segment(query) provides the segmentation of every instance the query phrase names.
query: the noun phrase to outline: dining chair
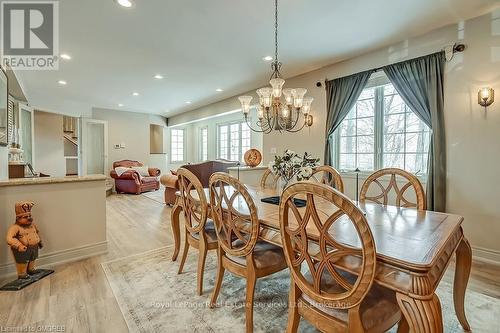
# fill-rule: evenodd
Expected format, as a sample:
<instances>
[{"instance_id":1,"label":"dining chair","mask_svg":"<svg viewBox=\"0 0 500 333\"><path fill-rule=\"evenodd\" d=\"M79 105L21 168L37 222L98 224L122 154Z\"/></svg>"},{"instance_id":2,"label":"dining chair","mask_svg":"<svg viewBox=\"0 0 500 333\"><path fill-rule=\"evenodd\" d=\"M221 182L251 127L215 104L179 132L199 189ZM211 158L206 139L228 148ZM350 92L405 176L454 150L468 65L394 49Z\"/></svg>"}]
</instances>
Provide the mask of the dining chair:
<instances>
[{"instance_id":1,"label":"dining chair","mask_svg":"<svg viewBox=\"0 0 500 333\"><path fill-rule=\"evenodd\" d=\"M344 193L344 186L342 178L339 172L334 168L330 166L326 165L322 165L313 169L313 173L311 178L324 184L329 185L341 192ZM317 178L318 174L322 174L320 179Z\"/></svg>"},{"instance_id":2,"label":"dining chair","mask_svg":"<svg viewBox=\"0 0 500 333\"><path fill-rule=\"evenodd\" d=\"M255 204L245 186L236 179L225 173L214 173L210 179L210 203L215 224L217 237L219 242L218 253L218 260L216 282L210 302L210 308L215 306L221 286L225 270L235 275L246 279L246 332L253 332L253 304L256 281L259 278L265 277L287 268L282 248L259 240L260 225Z\"/></svg>"},{"instance_id":3,"label":"dining chair","mask_svg":"<svg viewBox=\"0 0 500 333\"><path fill-rule=\"evenodd\" d=\"M208 250L217 250L217 238L213 221L208 218L209 213L208 204L203 187L199 179L191 172L184 168L179 168L177 172L179 185L180 196L182 203L182 210L184 214L185 236L184 248L180 265L178 270L178 274L182 273L190 246L199 250L197 280L197 292L200 296L203 292L203 280L206 257ZM197 197L192 197L195 192Z\"/></svg>"},{"instance_id":4,"label":"dining chair","mask_svg":"<svg viewBox=\"0 0 500 333\"><path fill-rule=\"evenodd\" d=\"M274 189L276 188L279 177L274 174L270 168L267 168L261 177L260 186L263 189L267 188ZM270 178L270 181L267 179Z\"/></svg>"},{"instance_id":5,"label":"dining chair","mask_svg":"<svg viewBox=\"0 0 500 333\"><path fill-rule=\"evenodd\" d=\"M322 332L384 332L396 324L402 318L394 292L373 283L376 270L376 251L373 236L363 213L348 197L327 185L308 182L299 182L287 187L283 193L279 211L282 242L286 259L291 275L291 283L289 297L289 311L287 332L297 332L301 316ZM353 272L340 271L336 266L339 261L352 262ZM296 208L293 199L298 196L306 198L306 207ZM344 236L349 228L351 236L356 235L348 245Z\"/></svg>"},{"instance_id":6,"label":"dining chair","mask_svg":"<svg viewBox=\"0 0 500 333\"><path fill-rule=\"evenodd\" d=\"M361 188L359 200L362 201L370 201L384 205L388 205L390 200L391 191L393 188L395 199L394 205L398 207L414 207L420 210L426 210L426 197L424 189L418 178L414 175L404 170L396 168L385 168L374 172L365 180ZM412 199L405 198L405 194L411 187L415 193L416 202L409 201ZM371 196L367 195L372 184L377 185L381 192ZM382 185L387 182L386 186Z\"/></svg>"}]
</instances>

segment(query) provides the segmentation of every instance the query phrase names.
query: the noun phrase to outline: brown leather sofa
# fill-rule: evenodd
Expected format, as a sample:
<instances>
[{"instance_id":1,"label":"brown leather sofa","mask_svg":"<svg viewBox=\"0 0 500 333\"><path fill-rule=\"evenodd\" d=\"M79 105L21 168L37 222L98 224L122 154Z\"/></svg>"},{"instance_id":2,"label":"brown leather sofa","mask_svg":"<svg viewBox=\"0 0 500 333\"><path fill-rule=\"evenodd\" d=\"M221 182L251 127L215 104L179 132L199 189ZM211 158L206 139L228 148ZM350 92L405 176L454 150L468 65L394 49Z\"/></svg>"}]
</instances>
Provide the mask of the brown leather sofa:
<instances>
[{"instance_id":1,"label":"brown leather sofa","mask_svg":"<svg viewBox=\"0 0 500 333\"><path fill-rule=\"evenodd\" d=\"M216 172L226 172L229 167L237 166L238 162L235 162L223 160L216 160L212 161L208 161L196 164L191 164L183 165L182 168L185 168L192 172L200 181L203 187L208 188L209 179L212 174ZM161 176L160 180L161 184L165 186L165 203L168 205L174 205L176 198L175 193L179 190L177 174L173 174L173 170L171 174L166 174Z\"/></svg>"},{"instance_id":2,"label":"brown leather sofa","mask_svg":"<svg viewBox=\"0 0 500 333\"><path fill-rule=\"evenodd\" d=\"M114 169L118 167L132 167L137 166L142 168L143 164L137 161L129 160L121 160L113 163L113 170L110 172L110 176L115 180L116 193L121 193L140 194L147 191L158 190L160 186L158 178L161 171L157 168L148 168L149 176L140 176L138 172L134 170L128 170L119 176Z\"/></svg>"}]
</instances>

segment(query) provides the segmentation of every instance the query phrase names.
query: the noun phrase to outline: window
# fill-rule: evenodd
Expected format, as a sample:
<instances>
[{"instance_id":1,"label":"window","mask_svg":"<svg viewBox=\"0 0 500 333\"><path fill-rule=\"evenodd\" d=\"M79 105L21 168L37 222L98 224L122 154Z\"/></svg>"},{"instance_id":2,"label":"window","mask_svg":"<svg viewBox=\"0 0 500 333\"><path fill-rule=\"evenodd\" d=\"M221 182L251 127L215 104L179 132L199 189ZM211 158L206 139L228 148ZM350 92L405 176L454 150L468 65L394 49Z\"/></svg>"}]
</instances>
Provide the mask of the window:
<instances>
[{"instance_id":1,"label":"window","mask_svg":"<svg viewBox=\"0 0 500 333\"><path fill-rule=\"evenodd\" d=\"M250 129L245 122L240 122L236 123L218 125L218 157L224 159L235 161L242 161L245 152L250 149L251 143L251 133Z\"/></svg>"},{"instance_id":2,"label":"window","mask_svg":"<svg viewBox=\"0 0 500 333\"><path fill-rule=\"evenodd\" d=\"M335 163L338 169L351 171L358 168L362 171L371 171L382 168L389 167L401 168L413 173L423 174L427 173L427 157L430 138L430 130L411 110L403 101L391 83L384 84L365 88L359 98L356 104L343 121L334 134L335 145L334 150Z\"/></svg>"},{"instance_id":3,"label":"window","mask_svg":"<svg viewBox=\"0 0 500 333\"><path fill-rule=\"evenodd\" d=\"M184 129L171 129L171 161L174 162L183 162L184 160Z\"/></svg>"},{"instance_id":4,"label":"window","mask_svg":"<svg viewBox=\"0 0 500 333\"><path fill-rule=\"evenodd\" d=\"M206 127L200 129L200 159L201 161L205 161L208 160L208 128Z\"/></svg>"}]
</instances>

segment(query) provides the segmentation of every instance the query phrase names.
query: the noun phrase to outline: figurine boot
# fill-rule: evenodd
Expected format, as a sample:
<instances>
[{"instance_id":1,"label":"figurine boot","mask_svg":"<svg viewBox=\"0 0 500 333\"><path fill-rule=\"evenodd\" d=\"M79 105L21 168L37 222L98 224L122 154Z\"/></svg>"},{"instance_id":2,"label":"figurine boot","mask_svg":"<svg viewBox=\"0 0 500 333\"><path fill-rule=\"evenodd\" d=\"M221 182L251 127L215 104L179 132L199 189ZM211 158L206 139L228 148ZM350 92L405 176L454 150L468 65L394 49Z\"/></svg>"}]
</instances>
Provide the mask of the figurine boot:
<instances>
[{"instance_id":1,"label":"figurine boot","mask_svg":"<svg viewBox=\"0 0 500 333\"><path fill-rule=\"evenodd\" d=\"M27 272L29 275L33 275L37 273L38 271L35 266L36 261L31 261L28 263Z\"/></svg>"},{"instance_id":2,"label":"figurine boot","mask_svg":"<svg viewBox=\"0 0 500 333\"><path fill-rule=\"evenodd\" d=\"M29 277L28 273L27 275L27 270L28 264L22 263L16 263L16 267L18 278L19 279L28 279Z\"/></svg>"}]
</instances>

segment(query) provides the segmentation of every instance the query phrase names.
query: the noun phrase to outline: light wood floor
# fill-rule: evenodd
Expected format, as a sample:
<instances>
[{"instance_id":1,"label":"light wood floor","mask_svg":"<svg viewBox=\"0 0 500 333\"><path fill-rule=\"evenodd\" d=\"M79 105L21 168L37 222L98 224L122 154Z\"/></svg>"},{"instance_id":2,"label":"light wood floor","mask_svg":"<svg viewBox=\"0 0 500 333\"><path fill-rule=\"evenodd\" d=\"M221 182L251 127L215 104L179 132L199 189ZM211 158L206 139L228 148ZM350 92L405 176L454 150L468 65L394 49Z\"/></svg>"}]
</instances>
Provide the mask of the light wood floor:
<instances>
[{"instance_id":1,"label":"light wood floor","mask_svg":"<svg viewBox=\"0 0 500 333\"><path fill-rule=\"evenodd\" d=\"M20 327L46 325L64 325L67 332L127 332L127 327L100 264L102 262L135 254L168 245L173 244L170 226L170 208L143 195L111 195L107 200L108 254L66 265L55 267L56 271L53 275L19 292L0 292L0 327ZM474 263L469 288L500 299L500 267L486 264ZM454 280L451 266L444 278L449 281Z\"/></svg>"}]
</instances>

